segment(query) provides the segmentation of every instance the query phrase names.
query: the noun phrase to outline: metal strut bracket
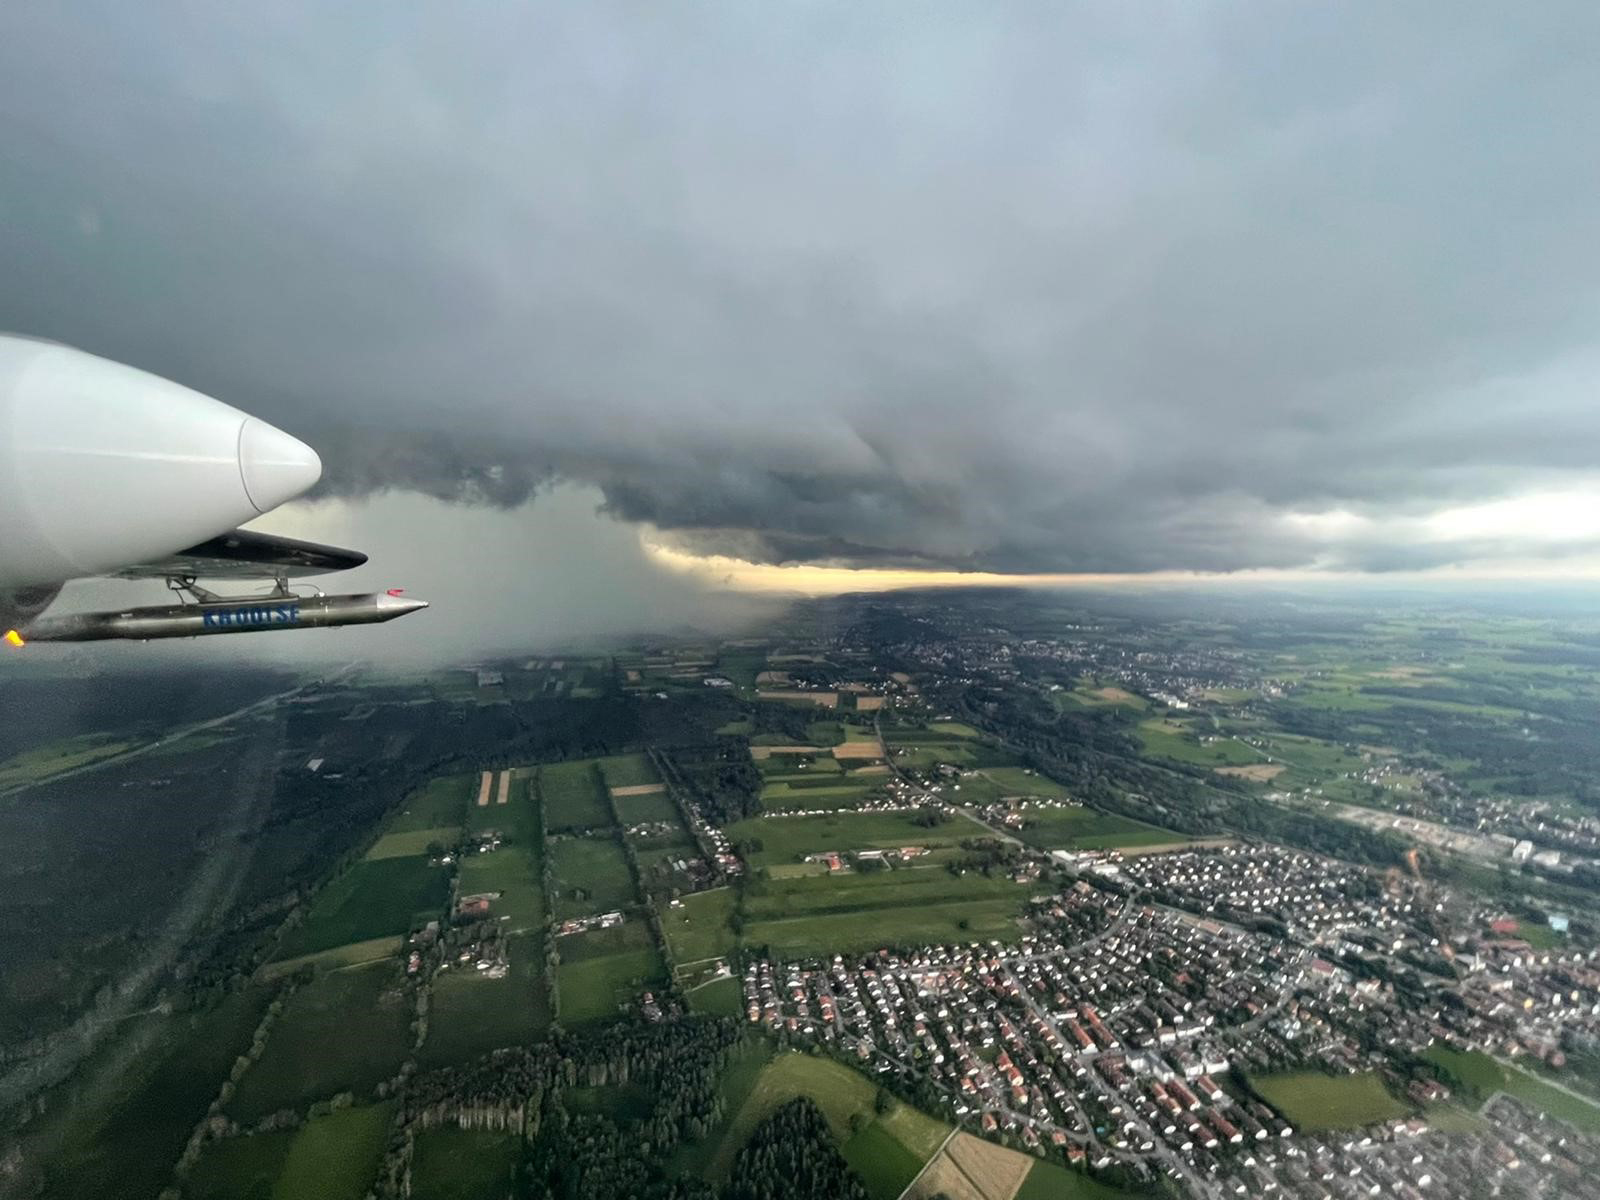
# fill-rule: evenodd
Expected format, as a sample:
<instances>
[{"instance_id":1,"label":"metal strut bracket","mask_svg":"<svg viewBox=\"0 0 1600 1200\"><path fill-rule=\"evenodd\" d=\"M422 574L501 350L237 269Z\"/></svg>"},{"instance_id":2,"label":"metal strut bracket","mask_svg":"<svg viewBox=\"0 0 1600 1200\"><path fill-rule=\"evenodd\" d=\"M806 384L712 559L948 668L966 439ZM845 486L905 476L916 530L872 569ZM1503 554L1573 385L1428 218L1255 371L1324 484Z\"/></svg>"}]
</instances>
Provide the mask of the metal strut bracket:
<instances>
[{"instance_id":1,"label":"metal strut bracket","mask_svg":"<svg viewBox=\"0 0 1600 1200\"><path fill-rule=\"evenodd\" d=\"M177 594L183 604L206 604L231 603L260 600L296 599L296 594L290 588L287 576L280 574L275 577L273 590L263 595L239 596L221 596L199 585L195 576L167 576L165 580L167 588ZM320 589L313 588L317 595L322 595Z\"/></svg>"}]
</instances>

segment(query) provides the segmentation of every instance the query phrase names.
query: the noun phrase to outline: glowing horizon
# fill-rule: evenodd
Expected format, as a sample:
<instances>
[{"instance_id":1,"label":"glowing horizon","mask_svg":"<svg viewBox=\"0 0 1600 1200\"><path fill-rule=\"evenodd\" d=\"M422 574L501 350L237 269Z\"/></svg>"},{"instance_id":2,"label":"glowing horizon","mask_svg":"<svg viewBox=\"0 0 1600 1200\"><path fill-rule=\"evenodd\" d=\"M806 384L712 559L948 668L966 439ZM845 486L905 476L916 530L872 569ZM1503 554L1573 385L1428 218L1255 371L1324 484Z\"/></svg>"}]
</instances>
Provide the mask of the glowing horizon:
<instances>
[{"instance_id":1,"label":"glowing horizon","mask_svg":"<svg viewBox=\"0 0 1600 1200\"><path fill-rule=\"evenodd\" d=\"M1546 562L1448 565L1412 571L1372 572L1312 568L1258 568L1235 572L1165 571L1142 573L1014 573L928 569L853 567L796 563L768 564L721 555L696 555L640 536L644 554L655 563L678 574L747 592L814 596L941 587L1012 587L1175 586L1187 584L1282 584L1375 582L1402 583L1451 582L1573 582L1600 579L1600 560L1587 559L1555 568Z\"/></svg>"}]
</instances>

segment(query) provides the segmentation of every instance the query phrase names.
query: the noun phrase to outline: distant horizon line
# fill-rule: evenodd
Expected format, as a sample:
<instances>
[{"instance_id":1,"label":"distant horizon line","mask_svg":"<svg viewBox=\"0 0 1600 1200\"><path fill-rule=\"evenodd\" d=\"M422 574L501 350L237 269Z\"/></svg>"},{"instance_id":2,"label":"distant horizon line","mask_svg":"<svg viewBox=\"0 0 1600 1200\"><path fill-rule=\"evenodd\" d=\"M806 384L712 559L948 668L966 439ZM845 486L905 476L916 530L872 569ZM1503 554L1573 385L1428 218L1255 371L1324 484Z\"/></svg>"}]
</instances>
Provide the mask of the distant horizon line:
<instances>
[{"instance_id":1,"label":"distant horizon line","mask_svg":"<svg viewBox=\"0 0 1600 1200\"><path fill-rule=\"evenodd\" d=\"M1161 570L1146 572L1006 572L828 565L793 563L771 564L721 555L696 555L640 536L645 554L654 562L677 573L744 592L811 596L949 587L1034 588L1232 586L1312 585L1369 586L1377 585L1434 586L1468 583L1498 585L1575 585L1600 582L1600 564L1586 563L1582 569L1526 566L1467 564L1379 572L1326 568L1248 568L1235 571Z\"/></svg>"}]
</instances>

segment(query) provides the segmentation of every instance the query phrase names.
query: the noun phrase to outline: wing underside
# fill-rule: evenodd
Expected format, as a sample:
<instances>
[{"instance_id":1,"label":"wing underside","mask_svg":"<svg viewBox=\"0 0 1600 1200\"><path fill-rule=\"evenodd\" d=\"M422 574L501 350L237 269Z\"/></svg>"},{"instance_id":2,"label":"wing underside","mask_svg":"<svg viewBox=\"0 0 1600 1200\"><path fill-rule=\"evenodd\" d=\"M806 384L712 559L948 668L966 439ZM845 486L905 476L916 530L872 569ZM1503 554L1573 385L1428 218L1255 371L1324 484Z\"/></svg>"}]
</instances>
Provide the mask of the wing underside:
<instances>
[{"instance_id":1,"label":"wing underside","mask_svg":"<svg viewBox=\"0 0 1600 1200\"><path fill-rule=\"evenodd\" d=\"M346 570L365 564L368 556L357 551L245 530L234 530L163 559L127 566L113 573L113 577L135 579L190 577L201 579L266 579L321 574Z\"/></svg>"}]
</instances>

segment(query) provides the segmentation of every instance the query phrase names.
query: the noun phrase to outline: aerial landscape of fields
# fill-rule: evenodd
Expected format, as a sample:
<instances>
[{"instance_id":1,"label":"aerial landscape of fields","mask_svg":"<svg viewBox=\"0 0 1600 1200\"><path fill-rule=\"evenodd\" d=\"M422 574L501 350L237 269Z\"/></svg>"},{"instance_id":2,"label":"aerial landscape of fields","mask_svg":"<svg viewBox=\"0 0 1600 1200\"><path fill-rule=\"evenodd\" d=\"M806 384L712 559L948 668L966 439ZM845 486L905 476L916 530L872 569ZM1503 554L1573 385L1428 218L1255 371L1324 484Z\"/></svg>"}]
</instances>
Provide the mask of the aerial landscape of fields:
<instances>
[{"instance_id":1,"label":"aerial landscape of fields","mask_svg":"<svg viewBox=\"0 0 1600 1200\"><path fill-rule=\"evenodd\" d=\"M412 1196L490 1196L540 1177L723 1189L746 1177L765 1138L820 1139L869 1198L1138 1196L1249 1172L1236 1139L1304 1142L1421 1122L1434 1138L1472 1138L1529 1110L1585 1134L1600 1127L1593 1088L1557 1054L1529 1055L1546 1028L1535 1000L1523 1007L1520 1062L1473 1024L1405 1025L1411 989L1491 959L1514 991L1530 970L1585 985L1575 957L1593 928L1581 850L1571 872L1512 868L1514 843L1576 845L1586 801L1563 794L1591 751L1562 732L1592 700L1583 675L1543 661L1556 627L1454 626L1447 657L1416 640L1417 618L1351 624L1347 649L1278 638L1259 650L1219 630L1164 667L1109 673L1105 665L1164 619L1105 619L1096 642L1048 641L1049 606L1020 600L1007 613L1037 648L1023 678L975 690L885 644L856 645L845 608L833 609L834 638L768 643L791 689L868 679L886 704L826 719L750 683L710 689L723 652L701 644L588 661L595 697L550 696L539 680L570 678L573 659L504 663L495 682L462 688L448 669L401 682L376 671L312 687L311 699L153 757L24 756L35 789L70 794L96 775L162 791L247 736L273 787L240 814L248 856L269 855L279 874L236 865L224 921L189 915L201 936L81 1061L68 1059L81 977L40 971L26 950L0 973L0 985L57 1015L34 1033L38 1065L64 1064L23 1127L21 1146L50 1152L38 1195L95 1196L113 1179L182 1197L360 1197L409 1176ZM1405 970L1377 977L1363 927L1404 944L1421 895L1437 896L1427 929L1451 929L1456 961L1408 951ZM1518 702L1478 682L1486 654L1524 665ZM1536 771L1502 728L1536 720L1551 751ZM649 1156L629 1164L593 1137L655 1130ZM1348 1012L1406 1031L1380 1052ZM1458 985L1469 1006L1489 977L1466 971ZM582 727L584 757L552 752ZM371 760L362 738L410 751ZM19 832L26 809L11 799L0 813ZM104 737L137 744L137 731L110 723ZM951 600L944 619L962 631L968 609ZM126 895L158 917L170 900ZM1380 664L1428 661L1427 677Z\"/></svg>"}]
</instances>

